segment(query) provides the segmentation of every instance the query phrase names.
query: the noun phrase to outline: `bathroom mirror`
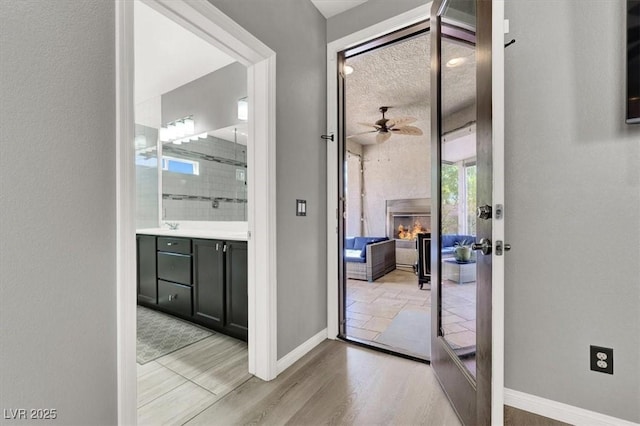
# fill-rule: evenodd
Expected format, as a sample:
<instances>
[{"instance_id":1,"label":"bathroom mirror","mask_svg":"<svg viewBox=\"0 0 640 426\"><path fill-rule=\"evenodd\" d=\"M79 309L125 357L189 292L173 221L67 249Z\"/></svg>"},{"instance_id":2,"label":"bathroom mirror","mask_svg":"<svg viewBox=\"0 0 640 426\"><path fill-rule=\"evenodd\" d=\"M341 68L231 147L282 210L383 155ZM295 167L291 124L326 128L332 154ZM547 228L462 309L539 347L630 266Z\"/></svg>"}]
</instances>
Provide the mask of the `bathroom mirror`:
<instances>
[{"instance_id":1,"label":"bathroom mirror","mask_svg":"<svg viewBox=\"0 0 640 426\"><path fill-rule=\"evenodd\" d=\"M247 221L247 123L239 124L199 134L188 141L176 142L163 142L161 169L162 176L161 207L161 221Z\"/></svg>"}]
</instances>

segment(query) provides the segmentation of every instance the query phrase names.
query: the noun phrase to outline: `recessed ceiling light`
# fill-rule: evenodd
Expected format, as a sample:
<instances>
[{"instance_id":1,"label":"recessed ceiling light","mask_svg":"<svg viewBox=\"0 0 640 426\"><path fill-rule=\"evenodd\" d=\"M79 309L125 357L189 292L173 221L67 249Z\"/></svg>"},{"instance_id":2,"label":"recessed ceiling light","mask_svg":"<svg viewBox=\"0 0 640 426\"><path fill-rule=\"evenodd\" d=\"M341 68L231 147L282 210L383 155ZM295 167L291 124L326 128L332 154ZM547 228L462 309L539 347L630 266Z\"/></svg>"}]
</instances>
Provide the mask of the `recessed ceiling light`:
<instances>
[{"instance_id":1,"label":"recessed ceiling light","mask_svg":"<svg viewBox=\"0 0 640 426\"><path fill-rule=\"evenodd\" d=\"M344 65L344 71L345 75L349 75L349 74L353 73L354 69L353 67L348 65Z\"/></svg>"},{"instance_id":2,"label":"recessed ceiling light","mask_svg":"<svg viewBox=\"0 0 640 426\"><path fill-rule=\"evenodd\" d=\"M456 57L458 58L453 58L449 60L446 64L447 67L451 67L450 68L459 66L466 62L466 58L462 57Z\"/></svg>"}]
</instances>

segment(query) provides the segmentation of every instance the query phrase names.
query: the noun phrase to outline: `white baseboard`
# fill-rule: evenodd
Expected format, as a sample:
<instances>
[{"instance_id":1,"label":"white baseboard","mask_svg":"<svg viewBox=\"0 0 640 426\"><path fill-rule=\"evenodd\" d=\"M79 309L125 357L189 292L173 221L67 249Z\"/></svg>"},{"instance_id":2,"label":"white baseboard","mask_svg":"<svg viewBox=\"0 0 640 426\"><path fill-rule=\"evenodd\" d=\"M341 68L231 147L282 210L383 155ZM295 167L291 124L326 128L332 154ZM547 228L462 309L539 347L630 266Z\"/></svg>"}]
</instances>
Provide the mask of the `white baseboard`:
<instances>
[{"instance_id":1,"label":"white baseboard","mask_svg":"<svg viewBox=\"0 0 640 426\"><path fill-rule=\"evenodd\" d=\"M325 328L277 361L277 373L278 375L289 367L305 355L322 342L327 339L327 329Z\"/></svg>"},{"instance_id":2,"label":"white baseboard","mask_svg":"<svg viewBox=\"0 0 640 426\"><path fill-rule=\"evenodd\" d=\"M640 426L640 424L577 407L533 395L506 388L504 390L504 404L515 408L574 425L583 426Z\"/></svg>"}]
</instances>

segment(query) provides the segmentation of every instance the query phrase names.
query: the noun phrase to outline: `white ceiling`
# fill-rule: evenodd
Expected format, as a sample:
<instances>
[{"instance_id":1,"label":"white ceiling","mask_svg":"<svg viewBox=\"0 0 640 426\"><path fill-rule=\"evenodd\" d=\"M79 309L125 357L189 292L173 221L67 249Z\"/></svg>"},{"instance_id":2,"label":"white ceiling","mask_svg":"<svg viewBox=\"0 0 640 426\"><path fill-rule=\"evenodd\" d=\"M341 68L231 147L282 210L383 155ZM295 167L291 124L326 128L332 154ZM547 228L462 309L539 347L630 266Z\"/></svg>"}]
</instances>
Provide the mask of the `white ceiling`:
<instances>
[{"instance_id":1,"label":"white ceiling","mask_svg":"<svg viewBox=\"0 0 640 426\"><path fill-rule=\"evenodd\" d=\"M135 75L135 104L139 103L161 95L234 62L234 59L179 25L139 1L134 1Z\"/></svg>"},{"instance_id":2,"label":"white ceiling","mask_svg":"<svg viewBox=\"0 0 640 426\"><path fill-rule=\"evenodd\" d=\"M325 18L329 18L368 1L369 0L311 0L315 7L322 13Z\"/></svg>"}]
</instances>

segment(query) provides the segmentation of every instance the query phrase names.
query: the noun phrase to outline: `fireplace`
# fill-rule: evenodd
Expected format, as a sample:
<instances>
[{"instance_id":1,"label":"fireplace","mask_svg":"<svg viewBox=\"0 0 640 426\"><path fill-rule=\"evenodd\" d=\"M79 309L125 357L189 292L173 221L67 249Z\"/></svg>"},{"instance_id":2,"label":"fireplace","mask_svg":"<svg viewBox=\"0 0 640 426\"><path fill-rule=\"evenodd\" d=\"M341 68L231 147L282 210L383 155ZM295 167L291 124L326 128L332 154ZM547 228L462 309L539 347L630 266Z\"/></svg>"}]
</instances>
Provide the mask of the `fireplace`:
<instances>
[{"instance_id":1,"label":"fireplace","mask_svg":"<svg viewBox=\"0 0 640 426\"><path fill-rule=\"evenodd\" d=\"M392 215L392 226L393 237L394 239L414 241L419 233L428 233L430 226L430 216L426 214L406 214L400 213ZM390 234L388 238L392 237Z\"/></svg>"},{"instance_id":2,"label":"fireplace","mask_svg":"<svg viewBox=\"0 0 640 426\"><path fill-rule=\"evenodd\" d=\"M431 200L428 198L420 198L416 199L386 200L387 228L387 237L396 240L396 257L398 266L415 266L417 259L417 252L416 239L418 233L426 233L430 232L431 224Z\"/></svg>"}]
</instances>

